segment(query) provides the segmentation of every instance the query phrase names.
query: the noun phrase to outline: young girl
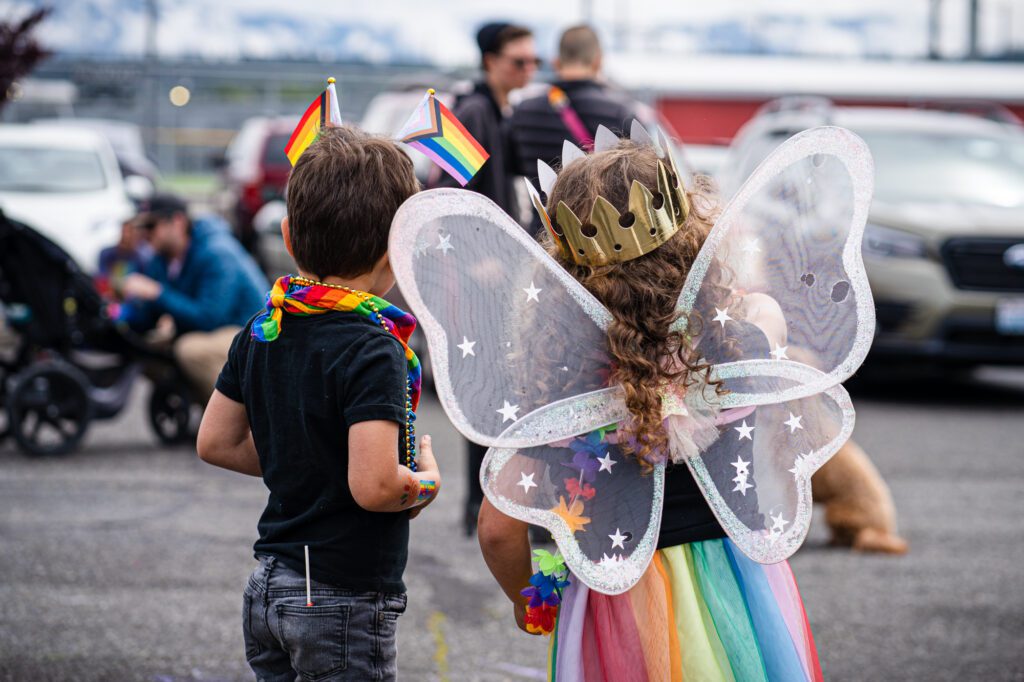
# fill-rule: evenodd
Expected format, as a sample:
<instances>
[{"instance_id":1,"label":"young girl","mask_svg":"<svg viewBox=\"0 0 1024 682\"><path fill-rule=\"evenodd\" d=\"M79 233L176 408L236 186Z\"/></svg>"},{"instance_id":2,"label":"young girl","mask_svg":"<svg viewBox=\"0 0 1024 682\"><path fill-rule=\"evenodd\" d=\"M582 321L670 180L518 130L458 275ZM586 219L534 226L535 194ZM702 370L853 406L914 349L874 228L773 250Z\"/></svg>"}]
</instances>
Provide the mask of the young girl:
<instances>
[{"instance_id":1,"label":"young girl","mask_svg":"<svg viewBox=\"0 0 1024 682\"><path fill-rule=\"evenodd\" d=\"M534 190L530 194L548 233L540 246L494 204L473 192L434 190L409 199L395 216L389 249L396 278L427 333L438 395L454 425L469 439L490 446L480 478L487 498L479 516L479 540L488 566L513 604L516 622L529 633L552 633L550 675L556 680L751 680L808 681L822 678L815 648L796 584L785 560L801 545L810 523L810 477L852 433L853 407L840 385L864 359L874 329L873 306L859 254L874 170L864 141L839 128L821 128L796 135L768 157L719 216L708 190L687 191L663 139L661 153L636 123L627 142L599 128L591 156L567 144L561 174L539 167L547 208ZM540 570L533 574L527 525L533 523L550 531L561 553L532 552Z\"/></svg>"},{"instance_id":2,"label":"young girl","mask_svg":"<svg viewBox=\"0 0 1024 682\"><path fill-rule=\"evenodd\" d=\"M656 553L640 581L625 593L607 596L574 579L563 591L550 669L556 680L701 680L814 680L822 678L815 647L795 581L786 562L762 566L741 553L727 536L685 465L668 463L665 475L663 512ZM608 328L608 347L613 369L607 383L623 385L631 419L619 426L618 445L645 466L667 459L667 438L663 423L661 389L670 384L694 384L704 377L709 362L722 362L729 357L711 357L703 350L727 347L719 337L727 331L744 354L765 356L770 349L785 344L785 324L774 300L760 293L732 299L732 322L707 324L716 313L706 302L695 337L673 330L681 287L711 228L712 197L704 188L686 193L691 207L683 225L667 242L637 258L598 266L578 265L548 236L545 246L549 254L605 306L614 318ZM658 186L659 158L652 147L623 141L615 148L572 161L558 176L547 202L547 213L554 218L561 201L577 216L589 215L598 196L606 198L621 214L627 211L631 184L634 180L651 189ZM521 594L533 574L527 524L500 512L486 500L479 516L479 536L486 563L512 602L518 626L526 631L526 602ZM749 417L743 426L757 426Z\"/></svg>"}]
</instances>

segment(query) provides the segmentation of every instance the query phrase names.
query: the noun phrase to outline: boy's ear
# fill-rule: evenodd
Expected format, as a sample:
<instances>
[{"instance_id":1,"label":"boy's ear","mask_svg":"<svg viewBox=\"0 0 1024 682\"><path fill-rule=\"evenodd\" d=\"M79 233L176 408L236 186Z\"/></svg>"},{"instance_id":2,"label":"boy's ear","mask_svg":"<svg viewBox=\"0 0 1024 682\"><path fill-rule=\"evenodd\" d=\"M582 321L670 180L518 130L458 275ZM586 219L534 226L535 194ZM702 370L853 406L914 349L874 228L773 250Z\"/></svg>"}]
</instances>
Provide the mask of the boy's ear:
<instances>
[{"instance_id":1,"label":"boy's ear","mask_svg":"<svg viewBox=\"0 0 1024 682\"><path fill-rule=\"evenodd\" d=\"M286 215L281 222L281 231L285 247L290 256L294 259L293 251L290 239L289 219Z\"/></svg>"}]
</instances>

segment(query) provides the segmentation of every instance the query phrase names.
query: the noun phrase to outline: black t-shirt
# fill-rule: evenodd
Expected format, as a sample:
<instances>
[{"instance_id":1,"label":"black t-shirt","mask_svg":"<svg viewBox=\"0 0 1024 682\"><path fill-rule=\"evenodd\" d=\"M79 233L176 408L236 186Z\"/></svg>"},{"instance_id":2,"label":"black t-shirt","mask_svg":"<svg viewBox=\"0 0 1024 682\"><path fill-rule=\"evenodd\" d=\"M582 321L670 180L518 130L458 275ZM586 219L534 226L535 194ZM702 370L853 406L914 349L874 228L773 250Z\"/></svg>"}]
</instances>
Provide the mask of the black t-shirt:
<instances>
[{"instance_id":1,"label":"black t-shirt","mask_svg":"<svg viewBox=\"0 0 1024 682\"><path fill-rule=\"evenodd\" d=\"M260 342L251 336L252 321L236 336L216 386L226 397L244 404L270 498L258 524L259 538L253 547L257 555L271 555L297 572L304 573L304 545L309 545L311 578L343 588L365 591L405 592L402 578L408 555L409 512L385 513L365 511L355 502L348 485L348 434L351 424L373 420L390 420L404 426L407 367L401 343L371 320L351 312L330 312L306 317L284 314L280 336L272 342Z\"/></svg>"}]
</instances>

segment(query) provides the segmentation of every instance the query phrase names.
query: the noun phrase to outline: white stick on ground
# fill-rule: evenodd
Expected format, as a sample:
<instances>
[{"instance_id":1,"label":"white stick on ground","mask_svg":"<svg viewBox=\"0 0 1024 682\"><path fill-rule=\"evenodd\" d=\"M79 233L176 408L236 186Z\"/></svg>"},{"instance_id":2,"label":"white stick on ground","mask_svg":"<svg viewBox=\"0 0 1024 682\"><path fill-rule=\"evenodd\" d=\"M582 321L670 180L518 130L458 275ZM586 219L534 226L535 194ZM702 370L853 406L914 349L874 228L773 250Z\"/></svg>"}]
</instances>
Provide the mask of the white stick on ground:
<instances>
[{"instance_id":1,"label":"white stick on ground","mask_svg":"<svg viewBox=\"0 0 1024 682\"><path fill-rule=\"evenodd\" d=\"M307 606L312 606L311 593L310 571L309 564L309 549L308 545L304 545L305 559L306 586L307 596Z\"/></svg>"}]
</instances>

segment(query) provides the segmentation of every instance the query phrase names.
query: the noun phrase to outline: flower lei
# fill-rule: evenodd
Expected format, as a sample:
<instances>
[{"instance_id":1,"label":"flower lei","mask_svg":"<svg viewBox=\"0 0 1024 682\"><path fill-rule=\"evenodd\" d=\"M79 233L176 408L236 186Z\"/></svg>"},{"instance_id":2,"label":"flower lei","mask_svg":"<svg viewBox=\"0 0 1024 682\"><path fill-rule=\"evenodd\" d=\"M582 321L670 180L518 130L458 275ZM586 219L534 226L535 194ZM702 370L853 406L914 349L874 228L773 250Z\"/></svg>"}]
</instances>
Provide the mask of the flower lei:
<instances>
[{"instance_id":1,"label":"flower lei","mask_svg":"<svg viewBox=\"0 0 1024 682\"><path fill-rule=\"evenodd\" d=\"M579 475L564 479L565 489L569 497L568 503L564 495L559 495L559 504L550 511L562 518L572 533L582 530L592 519L583 515L585 504L594 498L597 492L593 485L600 467L598 460L599 455L607 450L605 444L608 434L615 431L618 426L613 424L598 429L572 440L568 445L573 454L571 460L562 463L567 467L578 471ZM539 569L530 579L530 586L522 590L521 594L527 598L526 615L526 629L532 633L549 634L554 631L563 588L569 585L569 572L560 553L553 554L542 549L536 549L532 554Z\"/></svg>"},{"instance_id":2,"label":"flower lei","mask_svg":"<svg viewBox=\"0 0 1024 682\"><path fill-rule=\"evenodd\" d=\"M522 590L521 594L527 598L525 623L528 632L547 635L554 631L558 608L561 602L562 591L569 583L568 577L569 572L565 565L563 557L558 553L552 554L544 549L537 549L532 553L539 569L530 579L530 586Z\"/></svg>"}]
</instances>

